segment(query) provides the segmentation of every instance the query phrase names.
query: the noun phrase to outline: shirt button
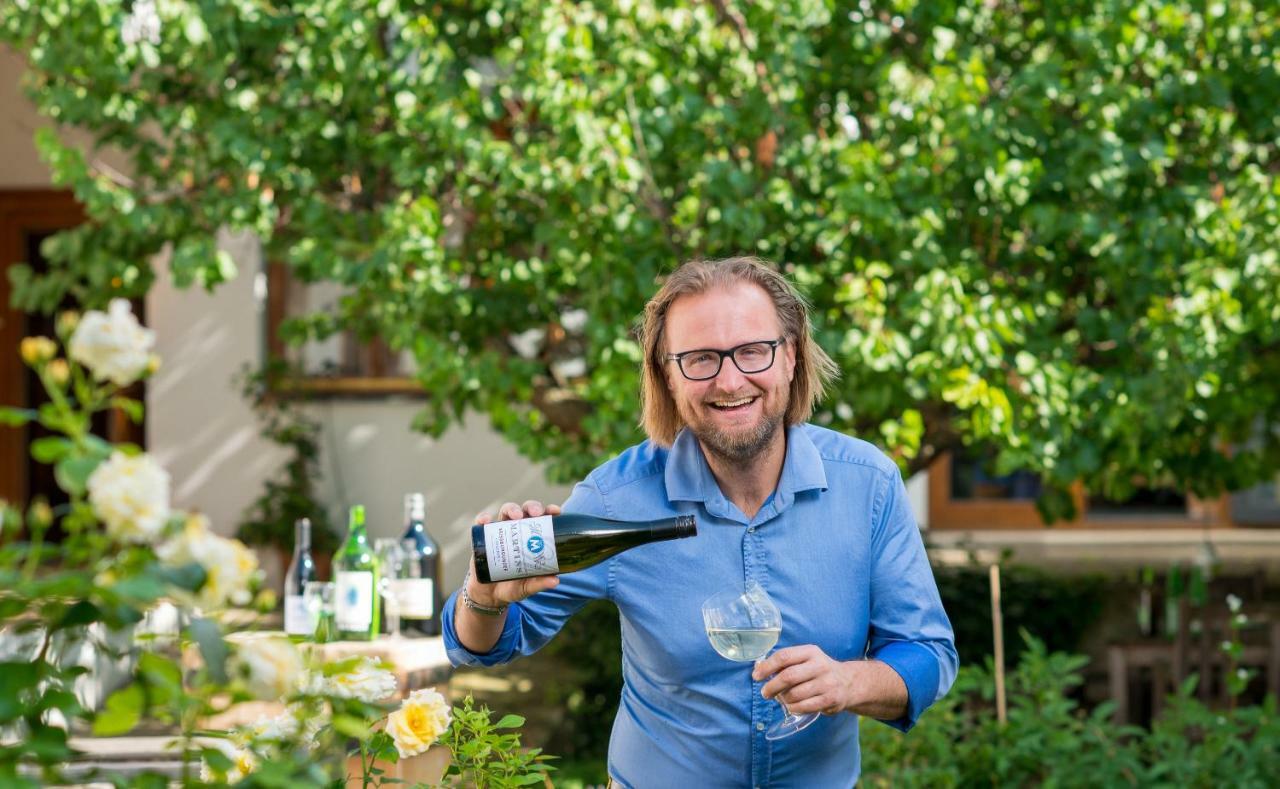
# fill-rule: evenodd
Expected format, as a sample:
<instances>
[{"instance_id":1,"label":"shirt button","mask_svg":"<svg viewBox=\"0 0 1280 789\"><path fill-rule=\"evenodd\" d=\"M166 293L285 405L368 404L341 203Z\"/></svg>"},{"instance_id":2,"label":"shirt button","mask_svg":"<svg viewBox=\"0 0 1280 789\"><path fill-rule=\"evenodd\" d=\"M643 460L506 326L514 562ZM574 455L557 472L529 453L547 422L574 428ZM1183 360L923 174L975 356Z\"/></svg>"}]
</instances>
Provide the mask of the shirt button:
<instances>
[{"instance_id":1,"label":"shirt button","mask_svg":"<svg viewBox=\"0 0 1280 789\"><path fill-rule=\"evenodd\" d=\"M747 532L749 533L753 533L756 531L756 527L752 526L747 528Z\"/></svg>"},{"instance_id":2,"label":"shirt button","mask_svg":"<svg viewBox=\"0 0 1280 789\"><path fill-rule=\"evenodd\" d=\"M756 725L756 729L759 731L763 731L765 728L765 724L759 721Z\"/></svg>"}]
</instances>

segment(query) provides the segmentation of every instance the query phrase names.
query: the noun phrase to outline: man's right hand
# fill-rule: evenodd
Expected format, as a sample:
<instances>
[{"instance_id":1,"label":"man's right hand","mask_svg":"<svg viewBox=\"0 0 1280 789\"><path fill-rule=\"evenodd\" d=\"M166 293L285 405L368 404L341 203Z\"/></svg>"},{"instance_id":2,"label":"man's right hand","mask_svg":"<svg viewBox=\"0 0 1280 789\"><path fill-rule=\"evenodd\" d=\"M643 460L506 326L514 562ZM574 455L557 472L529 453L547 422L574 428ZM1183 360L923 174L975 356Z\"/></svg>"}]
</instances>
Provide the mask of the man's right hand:
<instances>
[{"instance_id":1,"label":"man's right hand","mask_svg":"<svg viewBox=\"0 0 1280 789\"><path fill-rule=\"evenodd\" d=\"M522 600L539 592L553 588L559 584L558 576L540 576L486 584L480 582L476 576L475 561L473 555L467 589L468 596L479 605L497 606ZM498 520L514 520L545 515L560 515L561 509L556 505L545 505L537 501L529 500L522 505L511 502L503 504L498 513ZM495 521L494 516L488 512L482 512L476 518L475 523L482 525Z\"/></svg>"}]
</instances>

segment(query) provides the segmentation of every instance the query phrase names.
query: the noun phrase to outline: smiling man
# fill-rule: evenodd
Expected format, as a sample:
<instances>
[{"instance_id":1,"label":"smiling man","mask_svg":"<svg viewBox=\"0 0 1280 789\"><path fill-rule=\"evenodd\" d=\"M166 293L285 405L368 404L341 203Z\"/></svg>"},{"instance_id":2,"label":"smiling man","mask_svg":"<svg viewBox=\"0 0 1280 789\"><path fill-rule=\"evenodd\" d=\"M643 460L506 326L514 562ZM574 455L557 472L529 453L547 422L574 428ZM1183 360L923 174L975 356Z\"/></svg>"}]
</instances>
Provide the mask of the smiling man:
<instances>
[{"instance_id":1,"label":"smiling man","mask_svg":"<svg viewBox=\"0 0 1280 789\"><path fill-rule=\"evenodd\" d=\"M579 484L562 509L612 518L647 520L692 513L699 521L697 537L637 547L581 572L481 585L472 572L445 607L445 644L454 663L493 665L539 649L587 600L609 598L621 611L624 685L608 753L611 785L626 787L850 787L859 776L858 716L874 717L906 732L950 687L958 664L952 636L897 467L871 444L806 423L836 369L814 341L805 303L785 278L758 258L687 263L672 274L646 307L643 327L643 425L650 438L600 467ZM778 649L755 665L725 660L714 651L703 629L702 601L722 591L742 592L751 584L765 590L782 614ZM777 698L795 715L822 713L816 722L784 740L767 736L784 711ZM560 508L532 502L504 504L498 517L511 519L559 513Z\"/></svg>"}]
</instances>

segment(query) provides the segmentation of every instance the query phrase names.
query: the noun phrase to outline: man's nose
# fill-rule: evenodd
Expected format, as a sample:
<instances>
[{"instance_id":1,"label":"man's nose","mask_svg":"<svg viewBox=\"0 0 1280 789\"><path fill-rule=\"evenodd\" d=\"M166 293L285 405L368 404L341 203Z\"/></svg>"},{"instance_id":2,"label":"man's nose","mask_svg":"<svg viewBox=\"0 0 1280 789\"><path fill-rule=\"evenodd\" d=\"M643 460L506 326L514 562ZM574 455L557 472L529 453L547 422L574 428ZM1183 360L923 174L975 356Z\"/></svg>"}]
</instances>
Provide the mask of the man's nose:
<instances>
[{"instance_id":1,"label":"man's nose","mask_svg":"<svg viewBox=\"0 0 1280 789\"><path fill-rule=\"evenodd\" d=\"M748 379L738 368L731 357L727 356L722 359L721 367L715 379L716 386L727 393L735 392Z\"/></svg>"}]
</instances>

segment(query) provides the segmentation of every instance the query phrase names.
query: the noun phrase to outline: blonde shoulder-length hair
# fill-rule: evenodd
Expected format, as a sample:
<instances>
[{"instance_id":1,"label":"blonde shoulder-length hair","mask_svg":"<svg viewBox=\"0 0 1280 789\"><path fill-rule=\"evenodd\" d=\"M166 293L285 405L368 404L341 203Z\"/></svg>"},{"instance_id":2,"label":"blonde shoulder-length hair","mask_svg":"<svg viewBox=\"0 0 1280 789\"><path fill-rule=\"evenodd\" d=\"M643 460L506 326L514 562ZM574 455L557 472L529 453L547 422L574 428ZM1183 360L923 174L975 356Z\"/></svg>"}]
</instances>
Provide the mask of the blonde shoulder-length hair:
<instances>
[{"instance_id":1,"label":"blonde shoulder-length hair","mask_svg":"<svg viewBox=\"0 0 1280 789\"><path fill-rule=\"evenodd\" d=\"M684 424L668 386L665 373L666 353L665 321L670 306L681 296L703 293L715 287L747 282L757 285L767 293L775 306L783 337L794 346L796 362L784 424L791 426L807 421L829 385L839 375L837 366L812 338L812 329L805 300L785 277L763 259L742 256L716 260L696 260L685 263L668 277L658 292L647 304L638 329L639 340L643 349L641 401L642 409L642 426L653 443L669 447Z\"/></svg>"}]
</instances>

